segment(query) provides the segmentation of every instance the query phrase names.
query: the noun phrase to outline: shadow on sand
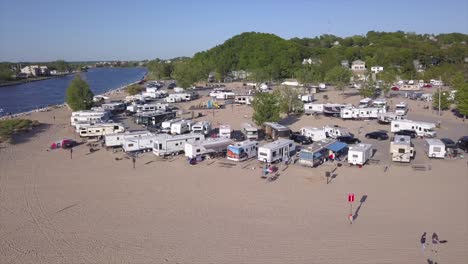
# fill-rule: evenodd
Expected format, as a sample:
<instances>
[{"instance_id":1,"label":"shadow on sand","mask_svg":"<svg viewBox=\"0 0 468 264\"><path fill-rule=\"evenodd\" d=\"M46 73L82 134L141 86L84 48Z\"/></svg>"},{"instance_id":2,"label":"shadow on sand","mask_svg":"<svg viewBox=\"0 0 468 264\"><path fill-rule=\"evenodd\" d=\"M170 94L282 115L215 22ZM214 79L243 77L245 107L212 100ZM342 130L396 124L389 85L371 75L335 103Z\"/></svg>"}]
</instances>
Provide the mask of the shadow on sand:
<instances>
[{"instance_id":1,"label":"shadow on sand","mask_svg":"<svg viewBox=\"0 0 468 264\"><path fill-rule=\"evenodd\" d=\"M53 125L50 124L42 123L36 127L33 128L29 131L25 132L20 132L17 134L12 135L11 140L11 144L15 145L16 144L20 144L28 142L38 134L39 134L46 131Z\"/></svg>"},{"instance_id":2,"label":"shadow on sand","mask_svg":"<svg viewBox=\"0 0 468 264\"><path fill-rule=\"evenodd\" d=\"M360 203L353 216L353 221L357 219L359 215L360 210L363 204L367 199L368 196L367 195L363 195L360 200Z\"/></svg>"}]
</instances>

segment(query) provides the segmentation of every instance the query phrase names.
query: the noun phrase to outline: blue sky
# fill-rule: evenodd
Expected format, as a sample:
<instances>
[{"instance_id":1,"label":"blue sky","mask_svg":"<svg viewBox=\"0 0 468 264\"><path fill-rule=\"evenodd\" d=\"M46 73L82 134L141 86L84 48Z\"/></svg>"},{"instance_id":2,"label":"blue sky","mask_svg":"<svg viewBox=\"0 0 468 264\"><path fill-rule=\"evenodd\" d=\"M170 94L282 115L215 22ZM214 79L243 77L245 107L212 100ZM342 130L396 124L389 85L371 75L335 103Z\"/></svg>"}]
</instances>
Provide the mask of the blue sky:
<instances>
[{"instance_id":1,"label":"blue sky","mask_svg":"<svg viewBox=\"0 0 468 264\"><path fill-rule=\"evenodd\" d=\"M383 31L394 31L399 30L434 34L455 32L468 33L468 0L447 0L443 1L429 0L422 1L400 0L387 1L377 0L276 0L239 0L235 1L197 0L188 1L176 0L135 0L131 1L113 0L81 0L77 1L57 0L28 1L24 0L0 0L0 61L48 61L62 59L70 61L83 60L131 60L152 59L157 57L165 59L180 56L191 56L196 52L206 50L240 33L250 31L273 33L284 38L301 37L314 37L325 33L337 35L342 37L366 33L370 30Z\"/></svg>"}]
</instances>

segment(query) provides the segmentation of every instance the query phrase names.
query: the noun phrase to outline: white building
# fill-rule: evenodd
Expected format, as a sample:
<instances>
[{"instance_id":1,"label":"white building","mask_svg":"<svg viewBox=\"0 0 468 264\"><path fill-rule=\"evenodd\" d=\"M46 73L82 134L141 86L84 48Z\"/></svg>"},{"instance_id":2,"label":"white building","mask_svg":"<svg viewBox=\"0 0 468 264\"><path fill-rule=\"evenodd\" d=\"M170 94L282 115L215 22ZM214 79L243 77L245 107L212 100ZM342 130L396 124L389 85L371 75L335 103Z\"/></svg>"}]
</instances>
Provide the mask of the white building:
<instances>
[{"instance_id":1,"label":"white building","mask_svg":"<svg viewBox=\"0 0 468 264\"><path fill-rule=\"evenodd\" d=\"M48 75L49 73L47 66L29 65L31 66L27 66L21 69L21 73L25 74L28 76L35 76Z\"/></svg>"},{"instance_id":2,"label":"white building","mask_svg":"<svg viewBox=\"0 0 468 264\"><path fill-rule=\"evenodd\" d=\"M383 66L374 66L372 67L371 68L371 72L376 74L383 71L384 70Z\"/></svg>"},{"instance_id":3,"label":"white building","mask_svg":"<svg viewBox=\"0 0 468 264\"><path fill-rule=\"evenodd\" d=\"M360 60L356 60L352 62L351 69L354 72L362 72L366 70L365 63L365 62Z\"/></svg>"}]
</instances>

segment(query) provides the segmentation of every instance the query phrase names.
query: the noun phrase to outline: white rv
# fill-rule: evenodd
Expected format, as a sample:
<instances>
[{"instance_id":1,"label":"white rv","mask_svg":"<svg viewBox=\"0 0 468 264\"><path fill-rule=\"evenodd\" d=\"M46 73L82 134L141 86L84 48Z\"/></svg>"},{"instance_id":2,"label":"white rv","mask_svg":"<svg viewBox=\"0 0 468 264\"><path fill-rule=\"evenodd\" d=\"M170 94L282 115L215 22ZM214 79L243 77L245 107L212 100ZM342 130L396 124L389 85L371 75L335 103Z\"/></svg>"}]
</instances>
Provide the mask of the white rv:
<instances>
[{"instance_id":1,"label":"white rv","mask_svg":"<svg viewBox=\"0 0 468 264\"><path fill-rule=\"evenodd\" d=\"M202 122L198 122L192 125L191 128L192 132L195 133L206 135L208 135L211 131L212 130L211 123L206 121L200 121Z\"/></svg>"},{"instance_id":2,"label":"white rv","mask_svg":"<svg viewBox=\"0 0 468 264\"><path fill-rule=\"evenodd\" d=\"M246 123L242 124L242 131L244 135L245 135L247 139L252 140L257 140L258 138L258 128L253 125L249 123Z\"/></svg>"},{"instance_id":3,"label":"white rv","mask_svg":"<svg viewBox=\"0 0 468 264\"><path fill-rule=\"evenodd\" d=\"M359 102L359 103L358 107L361 108L365 108L370 107L371 103L372 103L372 99L370 98L363 98L365 99L361 99Z\"/></svg>"},{"instance_id":4,"label":"white rv","mask_svg":"<svg viewBox=\"0 0 468 264\"><path fill-rule=\"evenodd\" d=\"M153 148L153 153L158 156L164 156L169 155L178 154L183 152L186 144L196 142L204 139L204 136L199 134L191 134L177 135L173 136L165 134L157 139L154 143Z\"/></svg>"},{"instance_id":5,"label":"white rv","mask_svg":"<svg viewBox=\"0 0 468 264\"><path fill-rule=\"evenodd\" d=\"M323 128L309 127L304 127L300 129L301 135L308 137L314 142L319 141L326 139L326 134Z\"/></svg>"},{"instance_id":6,"label":"white rv","mask_svg":"<svg viewBox=\"0 0 468 264\"><path fill-rule=\"evenodd\" d=\"M80 111L72 112L72 114L70 120L71 121L71 125L74 126L78 123L86 123L84 122L91 123L95 123L107 121L109 118L109 112L107 111L96 111L82 110L84 111Z\"/></svg>"},{"instance_id":7,"label":"white rv","mask_svg":"<svg viewBox=\"0 0 468 264\"><path fill-rule=\"evenodd\" d=\"M171 132L171 128L172 124L182 121L182 119L178 118L177 119L173 119L165 121L164 120L161 124L161 128L162 132L169 133Z\"/></svg>"},{"instance_id":8,"label":"white rv","mask_svg":"<svg viewBox=\"0 0 468 264\"><path fill-rule=\"evenodd\" d=\"M400 116L404 116L406 115L408 111L408 107L407 103L403 102L400 102L395 105L395 113Z\"/></svg>"},{"instance_id":9,"label":"white rv","mask_svg":"<svg viewBox=\"0 0 468 264\"><path fill-rule=\"evenodd\" d=\"M231 129L230 125L220 125L219 128L219 137L221 138L230 139L231 137Z\"/></svg>"},{"instance_id":10,"label":"white rv","mask_svg":"<svg viewBox=\"0 0 468 264\"><path fill-rule=\"evenodd\" d=\"M123 125L118 123L96 123L95 125L87 126L80 128L80 129L79 133L80 137L99 137L104 136L110 134L121 133L125 131L125 129Z\"/></svg>"},{"instance_id":11,"label":"white rv","mask_svg":"<svg viewBox=\"0 0 468 264\"><path fill-rule=\"evenodd\" d=\"M178 122L172 124L171 127L170 133L173 134L181 134L188 133L191 131L191 127L193 123L192 121L188 120L182 120Z\"/></svg>"},{"instance_id":12,"label":"white rv","mask_svg":"<svg viewBox=\"0 0 468 264\"><path fill-rule=\"evenodd\" d=\"M253 100L253 96L251 95L236 95L235 98L235 103L238 104L242 104L251 105Z\"/></svg>"},{"instance_id":13,"label":"white rv","mask_svg":"<svg viewBox=\"0 0 468 264\"><path fill-rule=\"evenodd\" d=\"M165 111L169 108L169 105L167 104L155 103L157 104L150 104L136 105L136 109L132 112L138 112L136 113L144 112L148 112L160 110ZM128 111L130 106L128 106L127 109Z\"/></svg>"},{"instance_id":14,"label":"white rv","mask_svg":"<svg viewBox=\"0 0 468 264\"><path fill-rule=\"evenodd\" d=\"M105 135L104 141L107 148L115 147L119 147L123 146L124 141L127 137L128 139L132 138L136 138L138 137L151 135L153 134L146 130L141 130L143 131L134 131L122 133L111 134Z\"/></svg>"},{"instance_id":15,"label":"white rv","mask_svg":"<svg viewBox=\"0 0 468 264\"><path fill-rule=\"evenodd\" d=\"M395 136L394 140L390 143L390 152L392 157L392 161L401 162L410 162L411 160L414 156L414 148L411 142L411 140L410 136L399 135L395 135Z\"/></svg>"},{"instance_id":16,"label":"white rv","mask_svg":"<svg viewBox=\"0 0 468 264\"><path fill-rule=\"evenodd\" d=\"M304 104L304 113L306 114L323 113L324 108L324 104L314 103L308 103Z\"/></svg>"},{"instance_id":17,"label":"white rv","mask_svg":"<svg viewBox=\"0 0 468 264\"><path fill-rule=\"evenodd\" d=\"M391 132L395 133L401 130L414 130L418 136L423 137L434 137L436 136L436 132L434 131L435 125L435 124L431 123L414 121L410 120L395 120L391 122Z\"/></svg>"},{"instance_id":18,"label":"white rv","mask_svg":"<svg viewBox=\"0 0 468 264\"><path fill-rule=\"evenodd\" d=\"M198 141L190 143L186 143L184 148L186 157L193 158L198 156L202 156L207 154L222 153L226 151L228 146L234 142L230 139L224 138L209 138L207 139Z\"/></svg>"},{"instance_id":19,"label":"white rv","mask_svg":"<svg viewBox=\"0 0 468 264\"><path fill-rule=\"evenodd\" d=\"M348 129L342 127L336 126L331 127L329 126L324 126L323 129L328 137L335 138L342 136L352 136L352 132L351 134Z\"/></svg>"},{"instance_id":20,"label":"white rv","mask_svg":"<svg viewBox=\"0 0 468 264\"><path fill-rule=\"evenodd\" d=\"M161 135L157 134L147 134L149 135L144 135L137 137L124 138L122 148L124 152L144 152L151 151L153 147L154 143Z\"/></svg>"},{"instance_id":21,"label":"white rv","mask_svg":"<svg viewBox=\"0 0 468 264\"><path fill-rule=\"evenodd\" d=\"M342 108L340 114L340 115L342 119L374 119L378 118L378 115L386 112L386 108L356 108L352 107L350 108L346 107L348 108Z\"/></svg>"},{"instance_id":22,"label":"white rv","mask_svg":"<svg viewBox=\"0 0 468 264\"><path fill-rule=\"evenodd\" d=\"M372 102L372 107L377 108L384 108L386 111L388 108L387 101L384 99L380 98L375 100Z\"/></svg>"},{"instance_id":23,"label":"white rv","mask_svg":"<svg viewBox=\"0 0 468 264\"><path fill-rule=\"evenodd\" d=\"M182 97L177 94L169 94L169 96L165 98L165 101L168 103L175 103L180 102L182 101Z\"/></svg>"},{"instance_id":24,"label":"white rv","mask_svg":"<svg viewBox=\"0 0 468 264\"><path fill-rule=\"evenodd\" d=\"M384 113L380 113L377 118L379 123L384 124L389 124L394 120L402 120L405 118L402 116L400 116L393 112L388 112Z\"/></svg>"},{"instance_id":25,"label":"white rv","mask_svg":"<svg viewBox=\"0 0 468 264\"><path fill-rule=\"evenodd\" d=\"M425 139L426 142L425 143L424 148L425 146L425 151L428 157L433 158L445 158L446 152L445 144L439 139Z\"/></svg>"},{"instance_id":26,"label":"white rv","mask_svg":"<svg viewBox=\"0 0 468 264\"><path fill-rule=\"evenodd\" d=\"M314 101L314 95L310 94L306 95L298 95L298 99L302 101L304 103L310 103Z\"/></svg>"},{"instance_id":27,"label":"white rv","mask_svg":"<svg viewBox=\"0 0 468 264\"><path fill-rule=\"evenodd\" d=\"M372 157L373 153L373 149L371 144L368 144L361 143L351 146L349 146L348 153L348 163L354 165L363 165Z\"/></svg>"},{"instance_id":28,"label":"white rv","mask_svg":"<svg viewBox=\"0 0 468 264\"><path fill-rule=\"evenodd\" d=\"M296 146L293 140L286 139L278 139L278 140L259 147L258 152L258 160L263 162L268 163L280 162L285 159L288 159L293 156L296 150Z\"/></svg>"},{"instance_id":29,"label":"white rv","mask_svg":"<svg viewBox=\"0 0 468 264\"><path fill-rule=\"evenodd\" d=\"M243 161L257 156L257 152L259 143L255 141L246 140L241 142L230 145L227 148L227 158L228 160L239 161Z\"/></svg>"}]
</instances>

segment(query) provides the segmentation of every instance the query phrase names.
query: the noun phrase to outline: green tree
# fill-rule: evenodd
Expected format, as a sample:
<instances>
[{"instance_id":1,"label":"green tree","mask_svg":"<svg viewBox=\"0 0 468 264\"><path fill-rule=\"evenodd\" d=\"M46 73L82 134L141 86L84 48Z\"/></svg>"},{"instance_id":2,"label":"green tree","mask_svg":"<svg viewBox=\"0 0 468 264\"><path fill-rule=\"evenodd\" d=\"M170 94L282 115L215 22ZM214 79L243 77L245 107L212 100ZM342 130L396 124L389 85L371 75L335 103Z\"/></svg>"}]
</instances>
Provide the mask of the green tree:
<instances>
[{"instance_id":1,"label":"green tree","mask_svg":"<svg viewBox=\"0 0 468 264\"><path fill-rule=\"evenodd\" d=\"M278 121L280 118L279 97L272 93L257 93L254 97L252 104L254 110L253 117L254 122L259 126L268 121L274 122Z\"/></svg>"},{"instance_id":2,"label":"green tree","mask_svg":"<svg viewBox=\"0 0 468 264\"><path fill-rule=\"evenodd\" d=\"M373 83L367 83L359 90L359 94L363 97L369 97L371 98L375 96L375 87Z\"/></svg>"},{"instance_id":3,"label":"green tree","mask_svg":"<svg viewBox=\"0 0 468 264\"><path fill-rule=\"evenodd\" d=\"M442 91L440 95L440 108L441 110L445 110L449 109L450 105L448 98L449 93L445 91ZM439 107L439 92L438 92L433 95L433 107L434 109L438 109Z\"/></svg>"},{"instance_id":4,"label":"green tree","mask_svg":"<svg viewBox=\"0 0 468 264\"><path fill-rule=\"evenodd\" d=\"M457 86L456 100L457 108L460 114L464 116L466 118L468 115L468 83L466 82L458 87Z\"/></svg>"},{"instance_id":5,"label":"green tree","mask_svg":"<svg viewBox=\"0 0 468 264\"><path fill-rule=\"evenodd\" d=\"M334 84L337 90L342 91L344 91L344 89L349 82L352 75L351 71L348 69L341 66L336 66L331 69L331 70L327 72L325 76L325 80L326 82L330 82Z\"/></svg>"},{"instance_id":6,"label":"green tree","mask_svg":"<svg viewBox=\"0 0 468 264\"><path fill-rule=\"evenodd\" d=\"M379 78L382 82L382 90L385 96L389 93L390 90L392 85L395 83L396 79L396 74L394 71L390 70L385 70L385 71L378 73L378 80Z\"/></svg>"},{"instance_id":7,"label":"green tree","mask_svg":"<svg viewBox=\"0 0 468 264\"><path fill-rule=\"evenodd\" d=\"M143 91L145 90L145 88L139 85L135 84L130 86L126 88L126 90L129 95L134 95L138 94Z\"/></svg>"},{"instance_id":8,"label":"green tree","mask_svg":"<svg viewBox=\"0 0 468 264\"><path fill-rule=\"evenodd\" d=\"M291 87L287 86L281 86L272 93L275 95L278 99L279 97L279 109L281 113L289 114L293 112L297 112L302 110L303 108L303 102L298 98L299 94L297 90Z\"/></svg>"},{"instance_id":9,"label":"green tree","mask_svg":"<svg viewBox=\"0 0 468 264\"><path fill-rule=\"evenodd\" d=\"M71 82L67 90L66 95L66 101L69 107L74 111L82 110L86 110L91 108L93 104L93 96L94 96L87 83L82 79L80 75L76 75L76 76Z\"/></svg>"}]
</instances>

